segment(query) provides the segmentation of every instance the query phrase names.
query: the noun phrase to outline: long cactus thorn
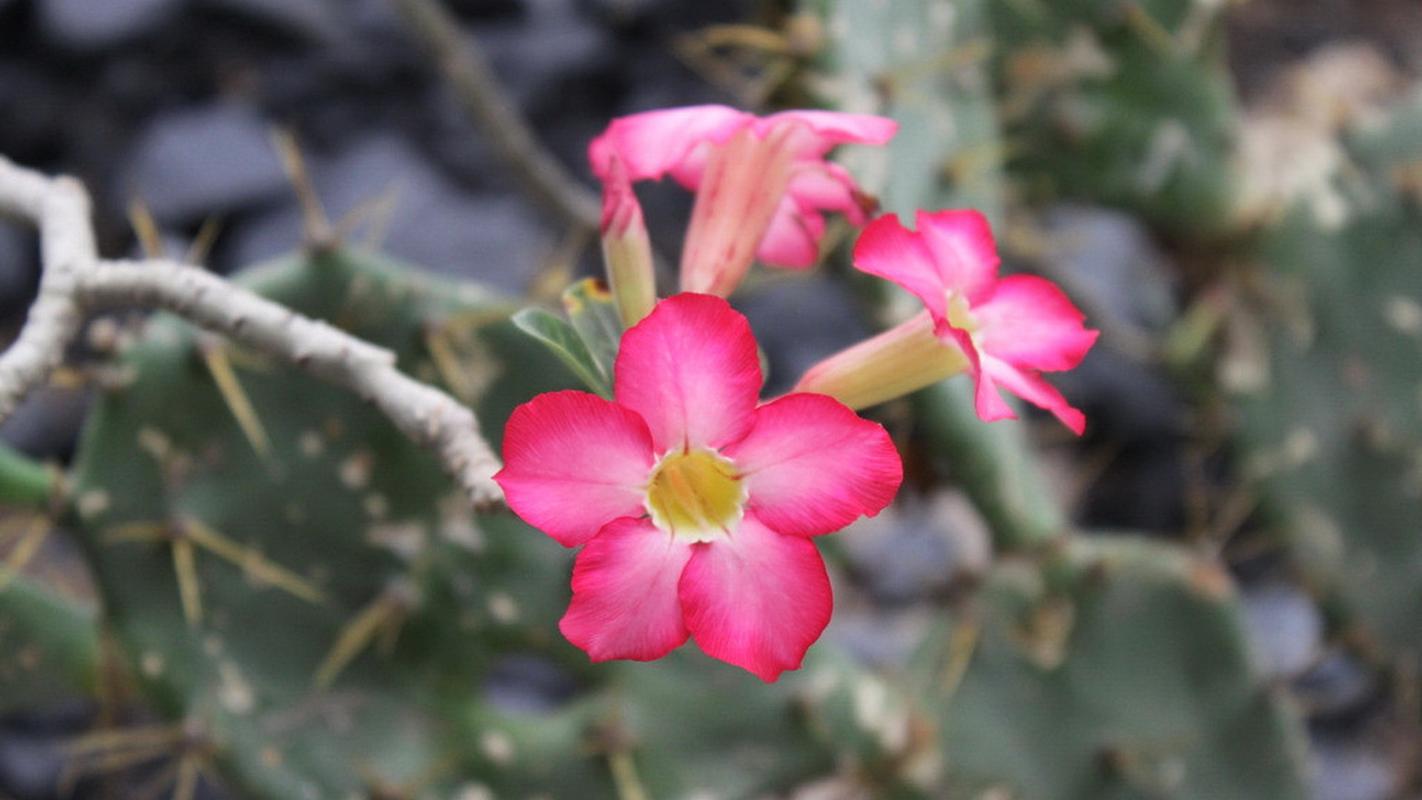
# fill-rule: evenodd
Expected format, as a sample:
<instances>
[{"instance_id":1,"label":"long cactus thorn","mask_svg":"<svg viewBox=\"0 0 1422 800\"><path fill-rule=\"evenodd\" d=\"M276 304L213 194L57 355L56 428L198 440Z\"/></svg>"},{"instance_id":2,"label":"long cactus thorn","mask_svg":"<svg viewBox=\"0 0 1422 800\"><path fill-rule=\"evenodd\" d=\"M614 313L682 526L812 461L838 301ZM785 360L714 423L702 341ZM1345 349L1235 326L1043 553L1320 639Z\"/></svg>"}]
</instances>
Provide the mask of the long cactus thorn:
<instances>
[{"instance_id":1,"label":"long cactus thorn","mask_svg":"<svg viewBox=\"0 0 1422 800\"><path fill-rule=\"evenodd\" d=\"M316 191L298 142L292 132L283 128L275 128L272 133L272 139L288 178L292 185L303 213L304 240L306 248L315 253L324 253L336 250L340 244L338 236Z\"/></svg>"},{"instance_id":2,"label":"long cactus thorn","mask_svg":"<svg viewBox=\"0 0 1422 800\"><path fill-rule=\"evenodd\" d=\"M1121 5L1128 27L1162 57L1175 57L1181 54L1182 48L1174 35L1167 29L1137 0L1131 0Z\"/></svg>"},{"instance_id":3,"label":"long cactus thorn","mask_svg":"<svg viewBox=\"0 0 1422 800\"><path fill-rule=\"evenodd\" d=\"M397 207L400 196L401 186L399 180L393 180L375 196L362 201L336 221L335 226L337 237L343 240L353 235L360 226L365 225L365 232L359 242L360 246L371 251L379 250L383 243Z\"/></svg>"},{"instance_id":4,"label":"long cactus thorn","mask_svg":"<svg viewBox=\"0 0 1422 800\"><path fill-rule=\"evenodd\" d=\"M979 640L981 629L977 619L973 615L965 614L954 626L950 635L945 662L940 683L942 698L951 698L961 684L971 662Z\"/></svg>"},{"instance_id":5,"label":"long cactus thorn","mask_svg":"<svg viewBox=\"0 0 1422 800\"><path fill-rule=\"evenodd\" d=\"M324 594L308 581L296 574L272 562L256 550L238 543L224 536L213 528L195 517L187 516L180 521L179 526L185 539L243 570L246 574L257 582L275 587L310 603L319 605L325 602Z\"/></svg>"},{"instance_id":6,"label":"long cactus thorn","mask_svg":"<svg viewBox=\"0 0 1422 800\"><path fill-rule=\"evenodd\" d=\"M200 624L202 615L201 589L196 566L195 548L191 539L180 537L172 540L171 547L173 564L179 590L181 605L184 617L189 627L195 628Z\"/></svg>"},{"instance_id":7,"label":"long cactus thorn","mask_svg":"<svg viewBox=\"0 0 1422 800\"><path fill-rule=\"evenodd\" d=\"M532 299L551 302L558 298L563 289L572 279L580 256L592 240L592 231L579 225L569 228L543 260L539 269L531 281L527 293Z\"/></svg>"},{"instance_id":8,"label":"long cactus thorn","mask_svg":"<svg viewBox=\"0 0 1422 800\"><path fill-rule=\"evenodd\" d=\"M458 399L467 404L474 402L478 397L473 385L456 352L448 327L437 323L424 326L424 343L441 381L447 385Z\"/></svg>"},{"instance_id":9,"label":"long cactus thorn","mask_svg":"<svg viewBox=\"0 0 1422 800\"><path fill-rule=\"evenodd\" d=\"M184 256L185 263L192 264L201 264L205 263L222 229L222 222L217 217L209 217L203 222Z\"/></svg>"},{"instance_id":10,"label":"long cactus thorn","mask_svg":"<svg viewBox=\"0 0 1422 800\"><path fill-rule=\"evenodd\" d=\"M261 459L269 462L271 458L271 444L261 419L235 372L221 341L209 339L200 349L205 364L229 410L237 422L249 444Z\"/></svg>"},{"instance_id":11,"label":"long cactus thorn","mask_svg":"<svg viewBox=\"0 0 1422 800\"><path fill-rule=\"evenodd\" d=\"M146 203L141 198L135 197L130 201L128 208L128 217L140 246L145 255L150 258L162 258L164 254L164 248L160 230Z\"/></svg>"},{"instance_id":12,"label":"long cactus thorn","mask_svg":"<svg viewBox=\"0 0 1422 800\"><path fill-rule=\"evenodd\" d=\"M328 654L316 671L314 683L318 689L328 688L353 659L379 638L393 639L419 601L418 589L407 580L398 580L391 583L370 603L362 609L343 626Z\"/></svg>"},{"instance_id":13,"label":"long cactus thorn","mask_svg":"<svg viewBox=\"0 0 1422 800\"><path fill-rule=\"evenodd\" d=\"M53 527L51 521L43 515L34 515L20 535L9 554L0 566L0 591L4 590L16 576L23 571L37 553Z\"/></svg>"},{"instance_id":14,"label":"long cactus thorn","mask_svg":"<svg viewBox=\"0 0 1422 800\"><path fill-rule=\"evenodd\" d=\"M185 737L184 724L180 723L149 725L113 730L102 730L80 735L63 745L68 758L58 780L61 796L68 796L80 780L91 776L116 773L157 760L183 747Z\"/></svg>"}]
</instances>

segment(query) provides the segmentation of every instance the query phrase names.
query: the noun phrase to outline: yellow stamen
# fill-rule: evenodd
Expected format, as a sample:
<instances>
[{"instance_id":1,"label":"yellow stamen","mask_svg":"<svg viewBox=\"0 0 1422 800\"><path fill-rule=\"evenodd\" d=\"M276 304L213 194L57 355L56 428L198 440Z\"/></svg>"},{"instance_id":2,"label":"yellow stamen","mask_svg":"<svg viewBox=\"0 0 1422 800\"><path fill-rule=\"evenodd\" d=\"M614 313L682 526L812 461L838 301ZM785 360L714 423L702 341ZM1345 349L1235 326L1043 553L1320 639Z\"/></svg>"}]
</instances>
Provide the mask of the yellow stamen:
<instances>
[{"instance_id":1,"label":"yellow stamen","mask_svg":"<svg viewBox=\"0 0 1422 800\"><path fill-rule=\"evenodd\" d=\"M729 530L742 515L745 493L740 477L732 463L708 449L673 452L664 458L654 471L647 490L646 505L655 524L668 532L701 541L707 541Z\"/></svg>"}]
</instances>

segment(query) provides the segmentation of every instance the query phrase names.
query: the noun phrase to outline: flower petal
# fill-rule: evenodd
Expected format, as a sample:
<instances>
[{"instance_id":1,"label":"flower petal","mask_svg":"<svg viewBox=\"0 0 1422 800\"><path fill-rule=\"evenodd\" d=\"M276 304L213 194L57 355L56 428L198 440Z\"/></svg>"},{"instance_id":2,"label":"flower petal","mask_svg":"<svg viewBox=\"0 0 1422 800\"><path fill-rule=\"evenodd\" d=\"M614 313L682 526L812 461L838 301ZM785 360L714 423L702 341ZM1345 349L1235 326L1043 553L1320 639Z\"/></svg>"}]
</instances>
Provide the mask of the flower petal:
<instances>
[{"instance_id":1,"label":"flower petal","mask_svg":"<svg viewBox=\"0 0 1422 800\"><path fill-rule=\"evenodd\" d=\"M979 418L986 422L1017 419L1016 413L1010 404L1006 402L995 382L993 376L980 370L974 374L975 386L975 410Z\"/></svg>"},{"instance_id":2,"label":"flower petal","mask_svg":"<svg viewBox=\"0 0 1422 800\"><path fill-rule=\"evenodd\" d=\"M851 175L839 165L827 162L801 163L797 164L788 187L788 193L796 200L798 207L840 212L855 226L865 225L866 218L864 202L873 203L873 199L859 193L857 184Z\"/></svg>"},{"instance_id":3,"label":"flower petal","mask_svg":"<svg viewBox=\"0 0 1422 800\"><path fill-rule=\"evenodd\" d=\"M852 259L855 266L862 271L892 281L919 298L936 321L946 320L946 297L949 287L945 282L934 260L934 255L925 245L920 235L905 228L895 214L889 213L874 219L862 231L855 245Z\"/></svg>"},{"instance_id":4,"label":"flower petal","mask_svg":"<svg viewBox=\"0 0 1422 800\"><path fill-rule=\"evenodd\" d=\"M648 424L656 452L661 453L679 447L720 447L740 439L750 427L762 380L755 342L747 319L719 297L684 292L661 301L647 317L624 334L615 366L615 395L619 403L639 413Z\"/></svg>"},{"instance_id":5,"label":"flower petal","mask_svg":"<svg viewBox=\"0 0 1422 800\"><path fill-rule=\"evenodd\" d=\"M677 589L684 568L693 553L690 543L660 530L645 519L622 518L604 527L577 556L572 577L573 599L558 627L570 642L587 652L593 662L612 659L657 660L686 641L688 635Z\"/></svg>"},{"instance_id":6,"label":"flower petal","mask_svg":"<svg viewBox=\"0 0 1422 800\"><path fill-rule=\"evenodd\" d=\"M618 118L589 146L589 158L594 172L601 179L607 180L610 158L615 155L625 163L629 179L633 181L661 178L692 158L702 144L723 142L754 119L752 115L722 105L701 105L640 113Z\"/></svg>"},{"instance_id":7,"label":"flower petal","mask_svg":"<svg viewBox=\"0 0 1422 800\"><path fill-rule=\"evenodd\" d=\"M747 511L773 530L786 534L820 535L841 529L862 515L874 516L893 499L903 479L902 460L883 427L860 417L842 403L823 395L801 393L784 396L755 410L755 425L746 437L723 451L744 477L749 495Z\"/></svg>"},{"instance_id":8,"label":"flower petal","mask_svg":"<svg viewBox=\"0 0 1422 800\"><path fill-rule=\"evenodd\" d=\"M823 217L812 208L807 211L800 206L792 196L788 195L781 199L770 224L758 247L756 258L767 265L793 269L804 269L814 266L819 257L819 239L823 236L825 225Z\"/></svg>"},{"instance_id":9,"label":"flower petal","mask_svg":"<svg viewBox=\"0 0 1422 800\"><path fill-rule=\"evenodd\" d=\"M986 420L990 418L983 415L982 386L996 383L1032 404L1050 412L1078 436L1084 432L1086 422L1084 414L1070 405L1057 389L1051 385L1034 370L1022 369L990 356L983 356L983 367L986 380L980 380L978 407L979 415Z\"/></svg>"},{"instance_id":10,"label":"flower petal","mask_svg":"<svg viewBox=\"0 0 1422 800\"><path fill-rule=\"evenodd\" d=\"M494 478L503 489L509 507L523 519L569 547L581 544L595 535L601 527L615 518L643 513L643 488L653 465L652 439L645 422L631 411L589 393L574 391L543 393L516 408L506 426L503 447L505 466Z\"/></svg>"},{"instance_id":11,"label":"flower petal","mask_svg":"<svg viewBox=\"0 0 1422 800\"><path fill-rule=\"evenodd\" d=\"M1012 364L1047 371L1068 370L1078 365L1097 338L1099 332L1083 327L1084 316L1055 284L1041 277L1014 275L1000 280L989 297L971 310L980 327L977 336L980 349L994 357Z\"/></svg>"},{"instance_id":12,"label":"flower petal","mask_svg":"<svg viewBox=\"0 0 1422 800\"><path fill-rule=\"evenodd\" d=\"M929 250L944 287L961 294L975 306L983 293L991 288L996 280L999 259L989 223L981 212L971 209L930 212L919 210L916 215L916 226L925 246Z\"/></svg>"},{"instance_id":13,"label":"flower petal","mask_svg":"<svg viewBox=\"0 0 1422 800\"><path fill-rule=\"evenodd\" d=\"M854 179L840 166L815 159L797 163L769 228L756 253L757 258L767 265L796 269L812 267L819 259L819 241L823 237L826 225L823 211L841 212L852 225L861 226L866 222Z\"/></svg>"},{"instance_id":14,"label":"flower petal","mask_svg":"<svg viewBox=\"0 0 1422 800\"><path fill-rule=\"evenodd\" d=\"M813 133L817 152L822 154L838 144L855 143L878 145L888 142L897 132L899 125L895 120L880 116L816 110L798 110L778 113L755 121L755 130L762 135L777 125L788 122L801 123Z\"/></svg>"},{"instance_id":15,"label":"flower petal","mask_svg":"<svg viewBox=\"0 0 1422 800\"><path fill-rule=\"evenodd\" d=\"M681 577L679 591L688 629L702 650L713 657L741 667L770 683L785 670L799 668L806 651L828 624L832 609L832 592L825 566L811 539L777 533L747 514L735 532L724 538L697 546Z\"/></svg>"}]
</instances>

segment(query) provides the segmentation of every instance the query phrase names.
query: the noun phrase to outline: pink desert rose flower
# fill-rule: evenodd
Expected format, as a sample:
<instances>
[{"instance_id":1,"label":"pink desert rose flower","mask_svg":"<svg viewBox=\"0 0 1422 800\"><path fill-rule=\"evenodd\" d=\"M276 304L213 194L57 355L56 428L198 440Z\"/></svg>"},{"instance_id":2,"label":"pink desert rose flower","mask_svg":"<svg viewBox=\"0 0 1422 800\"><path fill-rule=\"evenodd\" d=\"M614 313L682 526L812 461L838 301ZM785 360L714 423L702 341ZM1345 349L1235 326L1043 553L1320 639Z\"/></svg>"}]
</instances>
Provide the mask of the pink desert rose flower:
<instances>
[{"instance_id":1,"label":"pink desert rose flower","mask_svg":"<svg viewBox=\"0 0 1422 800\"><path fill-rule=\"evenodd\" d=\"M744 668L767 682L798 666L831 617L832 597L825 566L811 537L834 532L862 515L875 515L893 499L902 479L902 464L887 432L827 396L794 393L763 404L757 401L762 381L755 342L746 319L718 297L682 293L665 300L624 335L615 366L615 402L576 390L543 394L515 409L504 434L505 468L496 476L514 512L567 547L583 546L572 571L573 598L559 629L594 660L660 658L692 637L706 654Z\"/></svg>"},{"instance_id":2,"label":"pink desert rose flower","mask_svg":"<svg viewBox=\"0 0 1422 800\"><path fill-rule=\"evenodd\" d=\"M1039 374L1077 367L1100 333L1083 326L1084 316L1055 284L1038 276L1016 275L998 279L999 258L989 222L976 210L917 211L916 231L907 230L892 213L878 218L865 228L855 246L853 260L860 270L895 282L922 300L938 337L960 345L976 383L975 403L978 415L986 421L1015 418L1014 412L1001 396L999 386L1048 411L1078 435L1084 431L1085 417Z\"/></svg>"},{"instance_id":3,"label":"pink desert rose flower","mask_svg":"<svg viewBox=\"0 0 1422 800\"><path fill-rule=\"evenodd\" d=\"M885 117L820 111L789 111L762 118L724 106L706 105L640 113L616 119L588 148L593 170L604 183L612 178L619 161L631 182L668 177L698 194L681 261L681 289L727 296L739 283L755 258L775 267L804 268L814 265L825 228L824 211L839 211L857 226L865 224L867 200L847 171L825 159L830 150L843 143L884 144L897 132L897 123Z\"/></svg>"},{"instance_id":4,"label":"pink desert rose flower","mask_svg":"<svg viewBox=\"0 0 1422 800\"><path fill-rule=\"evenodd\" d=\"M1061 290L1043 278L1020 275L997 278L998 254L987 220L978 212L965 209L917 213L917 231L907 230L892 213L875 219L863 230L854 250L854 264L861 270L895 282L922 300L925 311L890 330L836 354L812 367L798 383L795 390L828 394L857 409L901 396L967 370L976 380L975 406L984 421L1014 418L1014 412L999 393L1003 388L1050 412L1078 435L1084 431L1085 419L1040 373L1071 369L1080 362L1099 334L1083 326L1084 317Z\"/></svg>"}]
</instances>

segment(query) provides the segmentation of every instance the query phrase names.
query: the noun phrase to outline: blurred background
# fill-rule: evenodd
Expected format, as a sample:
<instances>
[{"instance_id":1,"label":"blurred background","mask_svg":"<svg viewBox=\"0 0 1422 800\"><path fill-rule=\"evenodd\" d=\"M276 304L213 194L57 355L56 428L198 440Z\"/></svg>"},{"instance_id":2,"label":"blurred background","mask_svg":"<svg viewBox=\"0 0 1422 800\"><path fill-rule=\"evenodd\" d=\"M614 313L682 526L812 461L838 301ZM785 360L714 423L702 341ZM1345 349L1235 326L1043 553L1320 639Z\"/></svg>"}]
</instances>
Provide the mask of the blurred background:
<instances>
[{"instance_id":1,"label":"blurred background","mask_svg":"<svg viewBox=\"0 0 1422 800\"><path fill-rule=\"evenodd\" d=\"M595 191L584 148L615 115L713 101L756 110L817 106L894 115L905 127L888 153L846 152L843 161L890 211L972 205L992 216L1007 266L1059 281L1104 335L1081 368L1053 379L1090 420L1080 441L1038 416L990 427L962 418L961 382L873 411L901 443L910 477L894 508L825 542L837 593L835 620L807 669L771 690L681 654L663 665L597 670L547 640L566 595L567 554L507 519L469 526L529 539L528 552L466 555L525 588L492 594L475 578L480 655L426 657L454 634L430 617L458 575L415 579L428 601L394 615L378 590L416 559L397 551L348 588L338 612L314 622L318 653L290 670L307 675L345 641L361 692L399 684L388 708L470 702L417 736L323 748L346 732L318 718L289 750L271 727L239 725L242 686L270 715L308 701L267 672L181 624L165 553L138 564L107 562L96 521L127 493L164 495L139 478L144 425L106 389L119 365L147 376L164 342L135 315L108 317L74 349L72 364L0 426L2 440L31 460L73 469L75 485L113 493L73 492L41 541L22 502L0 519L0 557L24 575L0 593L0 798L115 797L408 797L1234 797L1380 800L1422 793L1422 83L1422 7L1413 0L449 0L438 28L487 62L513 107L582 193ZM229 275L311 245L313 196L344 241L523 302L553 302L568 281L597 272L596 240L576 217L541 203L468 107L467 77L410 18L405 0L0 0L0 155L87 184L104 255L182 254ZM770 362L769 392L782 391L811 363L885 325L899 302L848 270L841 245L811 274L760 271L734 301L750 318ZM38 285L38 239L29 228L0 219L0 334L16 333ZM198 368L156 378L154 419L188 414L237 430ZM290 475L287 531L221 529L277 559L307 527L342 526ZM94 660L75 682L26 652L38 631L90 625L101 607L115 617L68 640ZM639 187L658 252L676 254L691 202L677 186ZM400 482L395 465L380 501L434 529L451 517ZM210 593L219 625L272 624L285 612L236 603L224 622L220 587ZM27 628L18 591L78 609ZM297 452L321 447L268 405L265 422ZM508 392L508 403L569 379L552 363ZM252 397L282 403L268 367L251 367ZM548 614L510 612L500 599L542 592ZM122 587L137 580L163 598L167 623ZM381 625L399 639L395 656L360 655ZM125 451L92 430L80 447L83 428L140 428ZM418 308L402 333L414 343L431 323ZM396 723L381 705L356 727ZM348 486L372 466L344 459ZM390 461L374 444L377 484Z\"/></svg>"}]
</instances>

